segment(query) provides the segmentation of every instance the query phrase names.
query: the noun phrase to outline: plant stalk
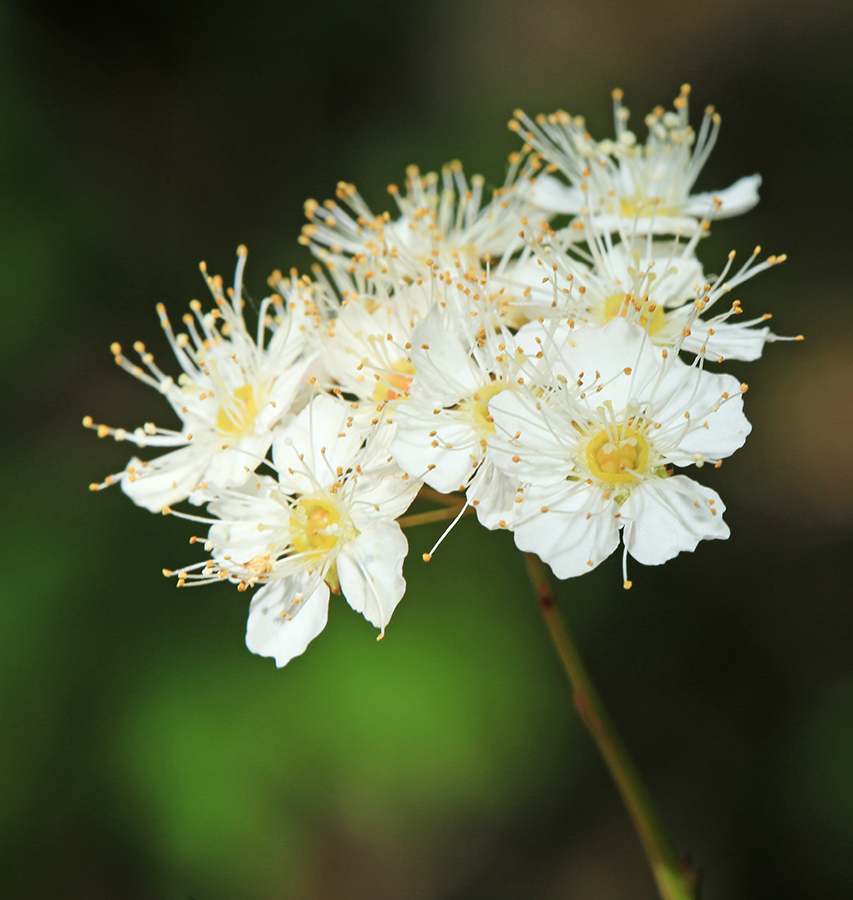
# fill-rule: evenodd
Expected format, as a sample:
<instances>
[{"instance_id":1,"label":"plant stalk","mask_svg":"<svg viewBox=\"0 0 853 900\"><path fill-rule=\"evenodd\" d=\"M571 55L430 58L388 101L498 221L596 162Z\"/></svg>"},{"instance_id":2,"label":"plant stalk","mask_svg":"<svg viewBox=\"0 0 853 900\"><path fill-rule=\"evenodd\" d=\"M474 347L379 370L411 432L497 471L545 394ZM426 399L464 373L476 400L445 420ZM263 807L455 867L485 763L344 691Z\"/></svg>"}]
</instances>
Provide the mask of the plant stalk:
<instances>
[{"instance_id":1,"label":"plant stalk","mask_svg":"<svg viewBox=\"0 0 853 900\"><path fill-rule=\"evenodd\" d=\"M561 661L571 683L576 709L601 752L631 817L652 870L662 900L698 900L699 874L688 860L679 856L665 830L649 794L582 661L566 622L556 602L549 573L545 564L534 553L525 553L526 564L537 594L542 612Z\"/></svg>"}]
</instances>

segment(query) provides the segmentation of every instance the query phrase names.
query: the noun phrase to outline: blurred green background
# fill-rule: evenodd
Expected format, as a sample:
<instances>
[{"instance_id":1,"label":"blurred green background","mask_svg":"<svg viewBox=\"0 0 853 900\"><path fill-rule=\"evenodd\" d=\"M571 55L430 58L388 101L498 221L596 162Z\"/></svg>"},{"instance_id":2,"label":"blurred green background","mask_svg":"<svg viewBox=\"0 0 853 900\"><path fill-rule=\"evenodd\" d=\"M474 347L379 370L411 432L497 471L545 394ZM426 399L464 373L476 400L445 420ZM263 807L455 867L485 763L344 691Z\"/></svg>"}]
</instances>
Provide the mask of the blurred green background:
<instances>
[{"instance_id":1,"label":"blurred green background","mask_svg":"<svg viewBox=\"0 0 853 900\"><path fill-rule=\"evenodd\" d=\"M0 674L0 880L8 897L142 900L653 899L653 883L615 790L580 724L511 540L464 521L427 568L420 560L439 528L410 532L409 588L384 641L341 600L333 604L328 628L306 654L281 671L243 647L246 598L227 586L178 593L159 571L191 561L188 525L134 508L118 489L91 495L86 485L124 466L129 450L81 429L81 417L131 427L161 414L162 399L115 368L107 346L140 339L168 359L153 306L163 300L175 319L205 288L196 266L203 259L230 282L237 244L249 245L248 292L260 300L271 270L310 263L296 241L306 197L330 197L338 179L353 180L377 210L410 162L428 170L454 157L498 185L516 138L504 127L513 109L581 112L599 137L611 133L610 89L622 86L637 130L651 106L670 103L684 80L694 84L694 125L708 102L723 113L721 140L697 188L715 190L757 170L765 177L760 206L744 218L719 223L700 253L710 271L732 247L746 255L757 242L790 260L738 291L748 313L772 312L778 333L807 335L803 344L770 346L761 362L728 367L751 385L746 408L756 430L734 460L701 478L724 496L733 535L655 570L632 569L633 591L622 592L618 559L559 590L584 654L675 838L706 872L705 900L853 896L853 607L850 588L853 505L853 359L850 322L851 14L849 4L825 0L682 2L479 2L171 3L136 0L114 3L0 2L0 270L4 285L6 417L2 441L3 555Z\"/></svg>"}]
</instances>

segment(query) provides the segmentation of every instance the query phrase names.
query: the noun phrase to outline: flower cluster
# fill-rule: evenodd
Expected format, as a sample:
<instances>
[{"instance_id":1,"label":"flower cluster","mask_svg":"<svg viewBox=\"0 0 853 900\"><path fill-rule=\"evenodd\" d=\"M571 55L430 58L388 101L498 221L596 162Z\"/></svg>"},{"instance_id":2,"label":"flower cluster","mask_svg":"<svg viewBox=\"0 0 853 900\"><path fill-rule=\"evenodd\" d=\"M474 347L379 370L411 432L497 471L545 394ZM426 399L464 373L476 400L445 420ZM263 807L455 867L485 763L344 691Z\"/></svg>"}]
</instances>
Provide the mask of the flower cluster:
<instances>
[{"instance_id":1,"label":"flower cluster","mask_svg":"<svg viewBox=\"0 0 853 900\"><path fill-rule=\"evenodd\" d=\"M351 184L339 183L335 200L306 202L307 224L300 239L319 259L312 276L273 274L253 332L246 323L242 283L247 250L240 247L233 289L201 267L214 300L210 311L194 300L178 334L159 305L160 322L181 370L177 377L164 373L142 343L134 345L138 363L112 345L117 364L164 395L182 424L179 430L148 423L132 431L83 421L100 435L167 451L145 462L136 457L93 490L118 482L135 504L204 524L206 560L168 574L181 586L226 581L252 593L246 641L250 649L283 665L301 653L326 624L330 593L341 593L381 634L406 589L401 569L409 547L400 526L474 512L485 528L510 530L519 549L537 554L562 579L590 571L623 544L623 582L628 588L627 557L655 566L704 540L729 536L719 495L680 471L719 462L742 446L751 428L743 413L744 384L717 369L725 359L754 360L773 339L764 316L745 321L732 289L785 258L753 253L738 267L733 251L710 276L696 254L714 219L746 211L758 201L759 175L747 176L719 193L690 193L720 130L720 117L709 108L697 135L689 124L687 85L669 112L656 108L646 119L646 144L630 130L621 92L614 92L616 139L595 141L580 118L560 112L531 119L518 110L509 125L523 140L502 186L487 194L482 176L467 179L458 161L425 176L411 166L403 188L388 187L397 210L375 214ZM443 507L402 517L417 496ZM204 515L172 509L183 501L206 508Z\"/></svg>"}]
</instances>

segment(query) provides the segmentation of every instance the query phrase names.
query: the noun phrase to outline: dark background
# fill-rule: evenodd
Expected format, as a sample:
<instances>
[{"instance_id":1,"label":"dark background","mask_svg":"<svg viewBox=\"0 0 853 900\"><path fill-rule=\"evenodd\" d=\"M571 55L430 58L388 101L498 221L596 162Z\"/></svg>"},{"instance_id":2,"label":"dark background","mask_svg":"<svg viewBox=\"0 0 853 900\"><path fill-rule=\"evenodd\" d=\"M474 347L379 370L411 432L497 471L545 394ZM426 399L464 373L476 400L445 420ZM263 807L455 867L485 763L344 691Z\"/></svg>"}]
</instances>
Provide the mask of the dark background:
<instances>
[{"instance_id":1,"label":"dark background","mask_svg":"<svg viewBox=\"0 0 853 900\"><path fill-rule=\"evenodd\" d=\"M642 139L644 114L692 82L694 125L709 102L723 113L722 137L697 187L716 190L755 170L764 174L761 205L746 217L718 223L700 253L711 272L731 248L789 254L789 261L737 291L748 313L772 312L778 333L807 335L805 343L770 346L761 362L728 366L751 385L746 408L755 429L745 448L721 468L699 476L723 495L733 539L705 544L658 570L632 568L633 591L622 592L618 558L560 590L578 641L676 840L706 871L705 900L840 898L853 893L853 607L850 596L853 453L851 326L851 16L848 4L826 0L681 2L380 2L305 4L128 2L113 4L0 2L0 275L3 293L3 559L0 672L0 879L12 897L228 900L652 899L654 886L618 796L580 724L511 540L464 520L427 569L420 559L440 529L410 531L409 590L380 646L368 624L337 600L326 632L283 672L243 647L246 598L228 587L178 592L159 573L190 561L189 525L135 509L117 489L94 495L86 485L124 466L131 450L81 429L82 416L129 428L162 414L162 399L114 367L108 344L140 339L169 359L153 308L163 300L174 318L206 290L195 266L203 259L229 283L238 243L248 244L247 292L260 300L270 271L311 262L296 240L306 197L330 197L338 180L355 181L377 211L412 161L426 171L456 157L497 185L517 139L504 127L513 110L582 112L598 137L611 134L610 90L621 85Z\"/></svg>"}]
</instances>

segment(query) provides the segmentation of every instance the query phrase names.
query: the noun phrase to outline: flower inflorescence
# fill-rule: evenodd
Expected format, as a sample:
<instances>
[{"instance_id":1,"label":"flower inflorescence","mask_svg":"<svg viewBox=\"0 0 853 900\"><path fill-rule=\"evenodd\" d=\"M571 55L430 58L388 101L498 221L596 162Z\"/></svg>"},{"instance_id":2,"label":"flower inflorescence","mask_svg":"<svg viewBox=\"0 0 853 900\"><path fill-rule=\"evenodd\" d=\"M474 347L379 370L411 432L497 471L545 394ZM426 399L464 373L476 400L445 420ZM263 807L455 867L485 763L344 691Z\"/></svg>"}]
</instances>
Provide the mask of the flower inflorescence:
<instances>
[{"instance_id":1,"label":"flower inflorescence","mask_svg":"<svg viewBox=\"0 0 853 900\"><path fill-rule=\"evenodd\" d=\"M177 333L161 304L157 314L181 372L169 376L140 342L135 363L114 343L116 364L163 394L182 424L178 431L148 423L131 431L83 421L101 436L168 451L146 462L136 458L92 489L117 483L138 506L205 524L207 560L167 573L183 586L225 581L252 592L246 641L250 649L284 666L325 627L330 593L339 593L383 633L406 587L401 571L409 546L398 521L418 495L445 504L445 510L407 517L402 524L474 513L485 528L510 530L519 549L539 555L561 579L587 573L623 545L623 583L630 588L626 559L657 565L707 539L728 537L721 498L680 471L719 463L742 446L751 428L743 413L744 384L717 369L726 359L753 360L775 339L763 315L744 322L734 288L785 259L755 251L738 267L733 250L714 276L707 275L696 253L715 219L744 212L758 201L759 175L748 176L720 193L691 193L719 132L720 116L709 107L697 135L689 122L688 87L684 85L670 113L659 107L646 117L646 144L630 131L621 91L614 92L615 140L595 141L580 118L561 112L530 119L519 109L509 125L525 142L511 157L505 182L488 196L482 176L467 179L458 161L427 175L410 166L403 191L390 185L397 212L374 214L352 184L340 183L334 200L306 203L307 224L300 239L318 258L311 275L273 273L253 331L246 322L242 286L247 250L240 246L233 289L201 268L214 302L210 312L194 300ZM173 507L184 501L206 508L204 515Z\"/></svg>"}]
</instances>

